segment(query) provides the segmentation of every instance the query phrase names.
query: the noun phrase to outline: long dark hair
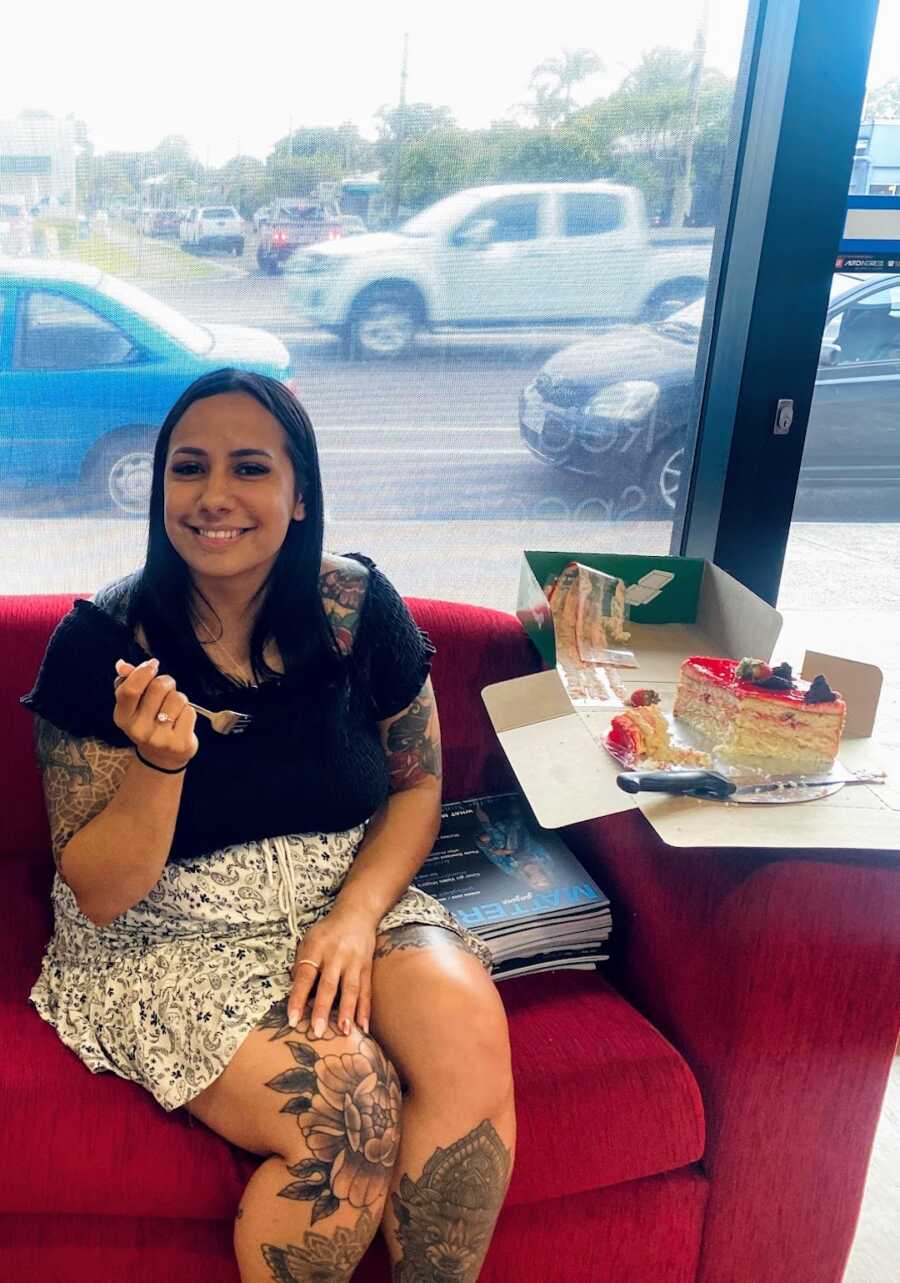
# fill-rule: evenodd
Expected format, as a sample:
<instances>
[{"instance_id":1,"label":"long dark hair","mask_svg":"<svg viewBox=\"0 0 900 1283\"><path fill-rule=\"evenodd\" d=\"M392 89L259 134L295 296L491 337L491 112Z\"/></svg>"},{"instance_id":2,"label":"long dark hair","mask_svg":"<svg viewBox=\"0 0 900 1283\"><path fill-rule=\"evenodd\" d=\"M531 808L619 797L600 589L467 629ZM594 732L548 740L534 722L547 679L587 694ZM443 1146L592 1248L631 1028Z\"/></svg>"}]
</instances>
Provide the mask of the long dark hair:
<instances>
[{"instance_id":1,"label":"long dark hair","mask_svg":"<svg viewBox=\"0 0 900 1283\"><path fill-rule=\"evenodd\" d=\"M221 689L224 677L207 656L194 631L198 618L192 599L194 591L207 600L192 583L187 565L171 544L164 526L164 476L170 437L187 409L197 400L229 392L241 392L253 397L278 420L285 432L295 479L295 499L304 498L305 520L292 520L272 570L257 594L262 598L251 635L250 652L252 670L257 681L276 675L262 656L267 641L275 639L287 672L302 665L310 678L328 680L341 669L341 654L324 610L319 586L324 525L322 488L315 435L307 412L288 388L271 377L226 367L200 376L182 393L164 420L155 445L149 512L147 555L129 599L128 626L142 625L151 651L172 666L187 665L210 690Z\"/></svg>"}]
</instances>

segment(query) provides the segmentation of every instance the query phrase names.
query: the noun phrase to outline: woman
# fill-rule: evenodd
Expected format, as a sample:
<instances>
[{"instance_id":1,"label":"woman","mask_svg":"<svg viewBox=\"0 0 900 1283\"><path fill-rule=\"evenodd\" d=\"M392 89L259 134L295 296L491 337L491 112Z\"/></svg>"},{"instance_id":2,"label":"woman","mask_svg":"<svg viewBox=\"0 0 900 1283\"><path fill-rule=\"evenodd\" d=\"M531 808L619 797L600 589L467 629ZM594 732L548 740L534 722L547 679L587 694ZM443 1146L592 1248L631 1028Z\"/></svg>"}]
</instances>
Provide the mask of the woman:
<instances>
[{"instance_id":1,"label":"woman","mask_svg":"<svg viewBox=\"0 0 900 1283\"><path fill-rule=\"evenodd\" d=\"M246 1187L235 1221L235 1250L242 1281L347 1281L380 1223L394 1264L394 1281L476 1280L505 1192L514 1152L515 1124L506 1023L484 947L432 899L408 886L433 844L440 817L440 740L429 671L432 648L387 580L366 557L323 555L323 504L315 439L306 413L285 386L261 376L224 369L200 378L181 396L162 426L155 449L146 562L141 570L75 606L56 629L30 696L57 872L52 889L56 927L30 1000L94 1073L108 1069L147 1088L167 1111L181 1106L228 1140L265 1158ZM187 701L250 716L243 734L219 734Z\"/></svg>"}]
</instances>

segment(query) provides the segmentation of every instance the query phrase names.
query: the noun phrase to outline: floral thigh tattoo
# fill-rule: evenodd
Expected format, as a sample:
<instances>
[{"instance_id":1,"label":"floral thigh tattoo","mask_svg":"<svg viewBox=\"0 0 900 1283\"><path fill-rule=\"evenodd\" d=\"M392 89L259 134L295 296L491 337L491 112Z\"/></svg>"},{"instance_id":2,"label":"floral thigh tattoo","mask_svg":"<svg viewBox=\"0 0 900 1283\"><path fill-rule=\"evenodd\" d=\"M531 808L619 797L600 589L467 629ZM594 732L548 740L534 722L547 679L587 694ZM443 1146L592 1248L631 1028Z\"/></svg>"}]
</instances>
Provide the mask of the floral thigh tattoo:
<instances>
[{"instance_id":1,"label":"floral thigh tattoo","mask_svg":"<svg viewBox=\"0 0 900 1283\"><path fill-rule=\"evenodd\" d=\"M321 1048L288 1038L286 1044L297 1063L265 1084L288 1097L280 1112L294 1115L313 1157L287 1168L296 1179L279 1192L281 1197L312 1202L312 1224L332 1216L343 1203L358 1211L380 1209L385 1199L400 1140L401 1088L396 1072L375 1041L359 1032L354 1049L330 1054L327 1045L337 1034L330 1026L321 1040ZM294 1033L286 1019L286 998L274 1005L259 1027L275 1029L272 1040Z\"/></svg>"}]
</instances>

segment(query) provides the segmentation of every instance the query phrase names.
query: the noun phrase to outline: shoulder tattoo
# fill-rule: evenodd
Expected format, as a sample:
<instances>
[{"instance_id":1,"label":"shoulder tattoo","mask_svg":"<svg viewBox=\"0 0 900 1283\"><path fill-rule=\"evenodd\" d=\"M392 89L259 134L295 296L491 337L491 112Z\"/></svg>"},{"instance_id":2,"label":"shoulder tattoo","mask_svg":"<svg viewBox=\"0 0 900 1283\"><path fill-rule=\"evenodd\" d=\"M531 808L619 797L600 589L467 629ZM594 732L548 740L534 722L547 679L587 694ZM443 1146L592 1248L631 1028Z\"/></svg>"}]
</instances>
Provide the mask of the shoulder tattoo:
<instances>
[{"instance_id":1,"label":"shoulder tattoo","mask_svg":"<svg viewBox=\"0 0 900 1283\"><path fill-rule=\"evenodd\" d=\"M349 559L324 558L320 582L323 605L340 649L344 655L349 654L354 642L368 585L369 575L366 567Z\"/></svg>"}]
</instances>

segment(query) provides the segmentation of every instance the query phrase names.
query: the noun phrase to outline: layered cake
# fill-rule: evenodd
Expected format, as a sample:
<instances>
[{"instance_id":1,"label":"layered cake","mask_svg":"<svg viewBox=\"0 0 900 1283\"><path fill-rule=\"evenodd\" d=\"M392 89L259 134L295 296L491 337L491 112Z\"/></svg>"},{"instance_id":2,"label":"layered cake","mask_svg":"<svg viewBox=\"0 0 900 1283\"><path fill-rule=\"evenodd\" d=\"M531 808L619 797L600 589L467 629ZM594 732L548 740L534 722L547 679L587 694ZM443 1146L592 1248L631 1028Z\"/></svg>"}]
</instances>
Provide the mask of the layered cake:
<instances>
[{"instance_id":1,"label":"layered cake","mask_svg":"<svg viewBox=\"0 0 900 1283\"><path fill-rule=\"evenodd\" d=\"M681 664L674 708L674 718L707 738L716 757L755 765L775 761L781 771L818 769L836 759L846 716L846 706L840 695L830 689L824 677L817 676L811 684L794 677L788 664L772 668L761 661L692 656Z\"/></svg>"}]
</instances>

